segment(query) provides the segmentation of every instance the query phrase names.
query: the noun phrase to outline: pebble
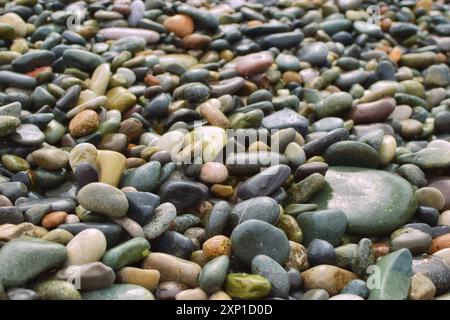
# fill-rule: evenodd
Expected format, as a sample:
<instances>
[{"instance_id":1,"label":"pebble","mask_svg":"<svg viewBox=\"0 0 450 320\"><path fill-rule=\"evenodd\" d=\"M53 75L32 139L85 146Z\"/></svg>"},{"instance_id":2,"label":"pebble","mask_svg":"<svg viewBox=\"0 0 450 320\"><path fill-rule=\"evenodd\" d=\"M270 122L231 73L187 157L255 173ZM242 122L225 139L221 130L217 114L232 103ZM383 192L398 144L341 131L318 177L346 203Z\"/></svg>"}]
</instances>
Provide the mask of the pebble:
<instances>
[{"instance_id":1,"label":"pebble","mask_svg":"<svg viewBox=\"0 0 450 320\"><path fill-rule=\"evenodd\" d=\"M202 165L202 166L199 177L202 182L210 184L222 183L223 182L227 179L228 175L228 171L226 167L226 166L221 163L215 162L209 162Z\"/></svg>"},{"instance_id":2,"label":"pebble","mask_svg":"<svg viewBox=\"0 0 450 320\"><path fill-rule=\"evenodd\" d=\"M373 24L362 0L303 2L260 0L250 4L242 1L192 1L188 3L134 0L41 6L36 0L17 0L15 5L7 4L0 15L0 143L1 147L0 198L0 281L11 280L0 289L0 296L13 299L118 299L203 300L252 298L273 300L446 299L449 281L447 275L450 196L450 156L448 103L450 31L445 3L427 0L394 2L380 7L380 25ZM315 270L324 267L329 274L347 274L331 292L307 287L312 284L335 285ZM216 280L211 272L200 282L199 276L216 258L221 261ZM75 29L65 22L75 7L83 11ZM69 277L80 265L82 272L81 290ZM377 262L381 269L380 277L374 277L369 268ZM81 235L94 232L98 241L80 240ZM7 253L19 241L19 253ZM300 272L313 274L313 279L302 279ZM73 243L84 242L76 253ZM70 264L74 255L82 264ZM256 294L251 292L256 281Z\"/></svg>"},{"instance_id":3,"label":"pebble","mask_svg":"<svg viewBox=\"0 0 450 320\"><path fill-rule=\"evenodd\" d=\"M89 291L82 293L82 299L85 300L155 300L155 298L151 292L144 288L140 286L131 284L114 284L104 289Z\"/></svg>"},{"instance_id":4,"label":"pebble","mask_svg":"<svg viewBox=\"0 0 450 320\"><path fill-rule=\"evenodd\" d=\"M420 273L415 273L411 279L411 285L408 297L408 300L431 300L435 295L436 289L432 281L424 275Z\"/></svg>"},{"instance_id":5,"label":"pebble","mask_svg":"<svg viewBox=\"0 0 450 320\"><path fill-rule=\"evenodd\" d=\"M323 264L334 265L336 262L336 256L334 248L331 244L324 240L318 239L314 239L308 246L307 252L308 256L308 261L310 266L314 266Z\"/></svg>"},{"instance_id":6,"label":"pebble","mask_svg":"<svg viewBox=\"0 0 450 320\"><path fill-rule=\"evenodd\" d=\"M205 292L210 294L215 293L221 290L225 281L227 275L227 271L229 267L230 261L229 257L225 255L220 256L216 257L204 265L199 275L199 285Z\"/></svg>"},{"instance_id":7,"label":"pebble","mask_svg":"<svg viewBox=\"0 0 450 320\"><path fill-rule=\"evenodd\" d=\"M116 276L113 270L100 262L94 262L80 265L73 265L61 270L56 273L56 278L60 280L64 280L70 282L75 280L75 285L79 286L79 289L86 291L97 290L111 286L114 283Z\"/></svg>"},{"instance_id":8,"label":"pebble","mask_svg":"<svg viewBox=\"0 0 450 320\"><path fill-rule=\"evenodd\" d=\"M297 216L297 221L303 233L303 243L308 246L313 240L318 239L324 240L335 246L339 245L347 228L348 221L346 216L340 209L331 209L329 210L322 210L302 213Z\"/></svg>"},{"instance_id":9,"label":"pebble","mask_svg":"<svg viewBox=\"0 0 450 320\"><path fill-rule=\"evenodd\" d=\"M263 254L268 256L283 265L287 260L290 252L289 241L285 234L279 229L266 222L258 220L248 220L236 226L231 235L231 248L232 252L240 261L246 265L250 265L253 258L259 254Z\"/></svg>"},{"instance_id":10,"label":"pebble","mask_svg":"<svg viewBox=\"0 0 450 320\"><path fill-rule=\"evenodd\" d=\"M240 198L244 200L261 196L268 196L280 187L286 180L291 172L291 169L287 165L280 164L271 167L267 169L247 180L242 184L241 184L237 190L237 194Z\"/></svg>"},{"instance_id":11,"label":"pebble","mask_svg":"<svg viewBox=\"0 0 450 320\"><path fill-rule=\"evenodd\" d=\"M69 161L66 152L59 149L53 148L49 148L47 149L39 149L31 153L32 161L35 164L45 169L50 170L57 170L66 167Z\"/></svg>"},{"instance_id":12,"label":"pebble","mask_svg":"<svg viewBox=\"0 0 450 320\"><path fill-rule=\"evenodd\" d=\"M150 291L154 291L159 283L160 275L159 271L155 270L146 270L138 268L132 267L123 267L116 273L118 283L134 284L145 288Z\"/></svg>"},{"instance_id":13,"label":"pebble","mask_svg":"<svg viewBox=\"0 0 450 320\"><path fill-rule=\"evenodd\" d=\"M326 291L331 297L337 294L351 281L357 279L356 275L344 269L329 265L319 265L302 272L302 278L304 282L304 287L306 290L317 289L322 289Z\"/></svg>"},{"instance_id":14,"label":"pebble","mask_svg":"<svg viewBox=\"0 0 450 320\"><path fill-rule=\"evenodd\" d=\"M256 274L261 276L267 279L271 284L271 290L269 295L275 297L286 298L289 292L290 284L287 272L283 269L281 265L269 257L264 255L260 255L255 257L252 261L251 266L252 270L252 274Z\"/></svg>"},{"instance_id":15,"label":"pebble","mask_svg":"<svg viewBox=\"0 0 450 320\"><path fill-rule=\"evenodd\" d=\"M205 233L206 239L217 235L223 234L222 233L226 227L231 216L231 209L229 204L225 201L220 201L215 204L210 213L208 217L208 220L205 227Z\"/></svg>"},{"instance_id":16,"label":"pebble","mask_svg":"<svg viewBox=\"0 0 450 320\"><path fill-rule=\"evenodd\" d=\"M380 278L378 284L367 282L374 288L370 290L368 300L405 300L408 295L411 282L411 277L413 273L412 266L412 257L410 251L406 249L401 249L384 257L377 262L376 266L380 268Z\"/></svg>"},{"instance_id":17,"label":"pebble","mask_svg":"<svg viewBox=\"0 0 450 320\"><path fill-rule=\"evenodd\" d=\"M242 76L250 76L265 71L273 63L273 59L272 55L268 52L262 52L249 54L242 57L238 58L235 64L236 71Z\"/></svg>"},{"instance_id":18,"label":"pebble","mask_svg":"<svg viewBox=\"0 0 450 320\"><path fill-rule=\"evenodd\" d=\"M416 209L416 202L411 185L403 179L389 173L377 170L362 169L347 167L332 167L327 172L325 180L330 187L326 189L310 201L316 203L319 209L340 209L346 215L348 222L348 227L347 231L351 233L369 235L380 235L389 233L409 221Z\"/></svg>"},{"instance_id":19,"label":"pebble","mask_svg":"<svg viewBox=\"0 0 450 320\"><path fill-rule=\"evenodd\" d=\"M105 252L102 259L102 263L110 267L114 270L116 270L129 264L133 264L138 262L143 259L149 254L150 246L149 242L143 238L138 237L127 241Z\"/></svg>"},{"instance_id":20,"label":"pebble","mask_svg":"<svg viewBox=\"0 0 450 320\"><path fill-rule=\"evenodd\" d=\"M77 234L66 246L67 250L67 259L65 263L66 266L75 265L81 265L85 264L99 261L103 256L106 250L107 244L105 236L102 232L96 229L86 229Z\"/></svg>"},{"instance_id":21,"label":"pebble","mask_svg":"<svg viewBox=\"0 0 450 320\"><path fill-rule=\"evenodd\" d=\"M178 14L167 18L164 22L164 27L171 32L172 32L178 36L178 37L182 38L193 33L195 29L194 23L193 19L189 16L184 14Z\"/></svg>"},{"instance_id":22,"label":"pebble","mask_svg":"<svg viewBox=\"0 0 450 320\"><path fill-rule=\"evenodd\" d=\"M273 225L278 221L280 215L280 211L278 203L270 197L257 197L239 203L231 210L230 223L235 226L249 220L254 219L264 221Z\"/></svg>"},{"instance_id":23,"label":"pebble","mask_svg":"<svg viewBox=\"0 0 450 320\"><path fill-rule=\"evenodd\" d=\"M430 249L432 243L432 239L430 235L417 229L404 228L406 229L400 229L394 232L391 236L391 241L392 251L396 251L403 248L410 250L412 255L418 255L422 254L426 252Z\"/></svg>"},{"instance_id":24,"label":"pebble","mask_svg":"<svg viewBox=\"0 0 450 320\"><path fill-rule=\"evenodd\" d=\"M221 235L217 235L209 239L203 243L203 251L207 258L213 259L213 258L224 255L227 256L231 255L230 254L231 248L231 244L230 240L226 237Z\"/></svg>"},{"instance_id":25,"label":"pebble","mask_svg":"<svg viewBox=\"0 0 450 320\"><path fill-rule=\"evenodd\" d=\"M18 238L20 239L11 240L0 249L0 280L5 287L15 287L20 286L33 279L45 271L56 267L66 260L67 250L63 245L35 238Z\"/></svg>"},{"instance_id":26,"label":"pebble","mask_svg":"<svg viewBox=\"0 0 450 320\"><path fill-rule=\"evenodd\" d=\"M142 267L145 269L149 269L158 270L160 273L160 282L173 281L178 281L192 287L198 286L198 277L202 269L199 265L193 262L186 260L164 253L152 252L146 257L142 263Z\"/></svg>"},{"instance_id":27,"label":"pebble","mask_svg":"<svg viewBox=\"0 0 450 320\"><path fill-rule=\"evenodd\" d=\"M145 238L149 240L156 238L166 231L170 226L177 215L177 211L174 205L170 203L166 202L161 204L154 210L153 214L148 221L143 227Z\"/></svg>"},{"instance_id":28,"label":"pebble","mask_svg":"<svg viewBox=\"0 0 450 320\"><path fill-rule=\"evenodd\" d=\"M74 285L68 282L59 280L50 280L44 281L39 283L34 286L34 291L40 296L44 299L49 300L81 300L80 292L76 289Z\"/></svg>"},{"instance_id":29,"label":"pebble","mask_svg":"<svg viewBox=\"0 0 450 320\"><path fill-rule=\"evenodd\" d=\"M447 292L449 288L450 268L440 257L434 255L430 256L424 255L419 257L415 257L412 262L412 268L415 273L420 273L429 278L434 285L436 289L436 294L439 295Z\"/></svg>"},{"instance_id":30,"label":"pebble","mask_svg":"<svg viewBox=\"0 0 450 320\"><path fill-rule=\"evenodd\" d=\"M445 204L445 200L444 196L438 189L431 187L425 187L418 189L415 194L418 202L420 205L434 208L438 210L442 210L444 208Z\"/></svg>"},{"instance_id":31,"label":"pebble","mask_svg":"<svg viewBox=\"0 0 450 320\"><path fill-rule=\"evenodd\" d=\"M86 185L78 193L77 198L79 202L84 208L106 216L117 218L123 217L127 213L129 205L128 206L128 201L124 193L118 189L105 183L97 182Z\"/></svg>"},{"instance_id":32,"label":"pebble","mask_svg":"<svg viewBox=\"0 0 450 320\"><path fill-rule=\"evenodd\" d=\"M365 281L358 279L348 282L347 284L340 292L340 294L350 294L354 295L359 296L365 300L368 296L370 291L369 290Z\"/></svg>"},{"instance_id":33,"label":"pebble","mask_svg":"<svg viewBox=\"0 0 450 320\"><path fill-rule=\"evenodd\" d=\"M269 281L265 278L259 275L240 273L232 273L227 275L225 285L225 289L227 293L233 298L246 299L258 299L266 297L270 293L271 289L271 285Z\"/></svg>"}]
</instances>

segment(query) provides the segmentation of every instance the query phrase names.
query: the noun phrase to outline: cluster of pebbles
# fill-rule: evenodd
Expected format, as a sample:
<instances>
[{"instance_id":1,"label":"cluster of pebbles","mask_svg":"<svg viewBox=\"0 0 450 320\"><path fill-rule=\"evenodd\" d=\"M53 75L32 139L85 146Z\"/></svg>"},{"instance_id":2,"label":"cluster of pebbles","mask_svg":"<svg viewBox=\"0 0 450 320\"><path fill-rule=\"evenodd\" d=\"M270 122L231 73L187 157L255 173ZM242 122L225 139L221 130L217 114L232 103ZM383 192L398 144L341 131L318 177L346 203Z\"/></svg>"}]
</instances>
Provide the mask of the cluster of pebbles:
<instances>
[{"instance_id":1,"label":"cluster of pebbles","mask_svg":"<svg viewBox=\"0 0 450 320\"><path fill-rule=\"evenodd\" d=\"M23 300L46 299L100 299L193 300L260 299L318 300L409 299L450 299L450 5L444 0L403 0L381 1L357 0L199 0L177 1L149 0L0 0L0 299Z\"/></svg>"}]
</instances>

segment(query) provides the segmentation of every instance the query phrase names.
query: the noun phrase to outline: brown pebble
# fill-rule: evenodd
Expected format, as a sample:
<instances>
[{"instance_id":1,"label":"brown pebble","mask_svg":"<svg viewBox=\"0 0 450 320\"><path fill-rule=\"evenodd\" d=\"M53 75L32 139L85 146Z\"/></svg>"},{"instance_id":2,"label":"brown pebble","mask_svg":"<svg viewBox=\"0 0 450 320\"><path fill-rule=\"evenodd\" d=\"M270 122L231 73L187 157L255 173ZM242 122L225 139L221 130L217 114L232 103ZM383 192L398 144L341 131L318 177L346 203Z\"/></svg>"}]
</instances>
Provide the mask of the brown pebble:
<instances>
[{"instance_id":1,"label":"brown pebble","mask_svg":"<svg viewBox=\"0 0 450 320\"><path fill-rule=\"evenodd\" d=\"M193 33L195 29L194 22L193 20L190 16L182 14L178 14L164 20L163 26L169 31L172 32L179 37L182 38Z\"/></svg>"},{"instance_id":2,"label":"brown pebble","mask_svg":"<svg viewBox=\"0 0 450 320\"><path fill-rule=\"evenodd\" d=\"M219 184L215 184L211 186L211 191L213 195L222 198L228 198L234 195L234 190L232 186Z\"/></svg>"},{"instance_id":3,"label":"brown pebble","mask_svg":"<svg viewBox=\"0 0 450 320\"><path fill-rule=\"evenodd\" d=\"M374 257L376 261L379 257L386 256L389 252L390 248L388 247L390 246L385 243L379 242L375 242L377 243L374 243L372 249L373 247Z\"/></svg>"},{"instance_id":4,"label":"brown pebble","mask_svg":"<svg viewBox=\"0 0 450 320\"><path fill-rule=\"evenodd\" d=\"M126 168L128 169L132 168L136 168L146 163L145 159L134 157L131 158L127 158L126 163Z\"/></svg>"},{"instance_id":5,"label":"brown pebble","mask_svg":"<svg viewBox=\"0 0 450 320\"><path fill-rule=\"evenodd\" d=\"M68 214L66 212L62 211L57 211L59 212L53 212L46 215L42 220L41 224L44 228L48 229L52 229L65 222L65 220Z\"/></svg>"},{"instance_id":6,"label":"brown pebble","mask_svg":"<svg viewBox=\"0 0 450 320\"><path fill-rule=\"evenodd\" d=\"M184 37L183 38L181 42L182 47L186 49L203 49L209 45L211 41L211 37L201 34L191 34Z\"/></svg>"},{"instance_id":7,"label":"brown pebble","mask_svg":"<svg viewBox=\"0 0 450 320\"><path fill-rule=\"evenodd\" d=\"M92 110L84 110L79 113L70 121L69 128L70 134L74 137L81 137L89 134L95 131L99 124L99 118L96 112Z\"/></svg>"},{"instance_id":8,"label":"brown pebble","mask_svg":"<svg viewBox=\"0 0 450 320\"><path fill-rule=\"evenodd\" d=\"M219 127L226 129L230 126L230 121L223 113L219 108L220 106L220 101L216 99L212 99L207 101L199 106L199 110L202 115L211 125Z\"/></svg>"},{"instance_id":9,"label":"brown pebble","mask_svg":"<svg viewBox=\"0 0 450 320\"><path fill-rule=\"evenodd\" d=\"M430 249L429 250L429 254L432 254L438 251L446 248L450 248L450 233L449 233L442 235L432 240L432 245Z\"/></svg>"},{"instance_id":10,"label":"brown pebble","mask_svg":"<svg viewBox=\"0 0 450 320\"><path fill-rule=\"evenodd\" d=\"M159 284L155 292L155 296L157 300L175 300L176 295L180 292L189 288L188 286L182 283L174 281L166 281L168 282L163 282Z\"/></svg>"},{"instance_id":11,"label":"brown pebble","mask_svg":"<svg viewBox=\"0 0 450 320\"><path fill-rule=\"evenodd\" d=\"M235 66L236 70L240 75L245 76L249 76L263 72L271 66L273 62L273 58L271 54L266 51L255 53L240 57L235 60Z\"/></svg>"},{"instance_id":12,"label":"brown pebble","mask_svg":"<svg viewBox=\"0 0 450 320\"><path fill-rule=\"evenodd\" d=\"M142 122L134 118L128 118L121 123L118 133L120 133L124 134L128 137L128 141L133 141L139 138L140 134L141 134L143 129L143 125Z\"/></svg>"},{"instance_id":13,"label":"brown pebble","mask_svg":"<svg viewBox=\"0 0 450 320\"><path fill-rule=\"evenodd\" d=\"M285 84L296 83L301 83L301 77L299 73L297 72L291 71L287 71L283 73L282 78Z\"/></svg>"},{"instance_id":14,"label":"brown pebble","mask_svg":"<svg viewBox=\"0 0 450 320\"><path fill-rule=\"evenodd\" d=\"M159 282L160 276L159 271L155 270L142 269L133 267L122 267L116 274L116 282L122 283L133 284L141 286L151 291L155 290Z\"/></svg>"}]
</instances>

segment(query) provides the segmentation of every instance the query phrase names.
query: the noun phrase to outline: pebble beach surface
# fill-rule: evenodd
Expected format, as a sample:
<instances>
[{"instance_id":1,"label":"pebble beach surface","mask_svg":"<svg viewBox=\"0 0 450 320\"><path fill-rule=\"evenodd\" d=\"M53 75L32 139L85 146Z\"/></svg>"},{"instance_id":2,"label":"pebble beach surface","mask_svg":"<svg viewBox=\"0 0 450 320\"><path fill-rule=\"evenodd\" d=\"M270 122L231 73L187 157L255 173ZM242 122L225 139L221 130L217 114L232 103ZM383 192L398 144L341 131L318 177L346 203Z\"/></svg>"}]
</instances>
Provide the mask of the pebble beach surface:
<instances>
[{"instance_id":1,"label":"pebble beach surface","mask_svg":"<svg viewBox=\"0 0 450 320\"><path fill-rule=\"evenodd\" d=\"M19 300L219 300L242 299L331 300L450 300L450 6L447 1L293 0L199 0L177 1L147 0L14 0L0 0L0 299Z\"/></svg>"}]
</instances>

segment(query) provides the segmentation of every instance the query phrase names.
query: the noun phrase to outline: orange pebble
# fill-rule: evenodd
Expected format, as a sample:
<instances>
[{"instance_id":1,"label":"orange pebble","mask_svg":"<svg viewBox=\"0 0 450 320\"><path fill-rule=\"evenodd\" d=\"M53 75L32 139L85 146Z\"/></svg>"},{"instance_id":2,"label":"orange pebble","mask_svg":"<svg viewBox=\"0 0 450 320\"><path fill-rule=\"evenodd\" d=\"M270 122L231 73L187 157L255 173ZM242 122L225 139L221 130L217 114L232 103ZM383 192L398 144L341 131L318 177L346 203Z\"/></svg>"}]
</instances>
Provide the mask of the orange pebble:
<instances>
[{"instance_id":1,"label":"orange pebble","mask_svg":"<svg viewBox=\"0 0 450 320\"><path fill-rule=\"evenodd\" d=\"M221 235L217 235L205 241L202 248L205 255L209 258L214 258L222 255L226 255L229 256L231 252L231 242L229 238L225 236Z\"/></svg>"},{"instance_id":2,"label":"orange pebble","mask_svg":"<svg viewBox=\"0 0 450 320\"><path fill-rule=\"evenodd\" d=\"M432 254L438 251L446 248L450 248L450 233L448 233L443 235L442 235L434 239L433 239L431 248L430 248L428 253L431 254Z\"/></svg>"},{"instance_id":3,"label":"orange pebble","mask_svg":"<svg viewBox=\"0 0 450 320\"><path fill-rule=\"evenodd\" d=\"M399 62L401 57L403 53L403 52L399 47L395 47L390 51L389 56L390 60L391 60L397 63Z\"/></svg>"},{"instance_id":4,"label":"orange pebble","mask_svg":"<svg viewBox=\"0 0 450 320\"><path fill-rule=\"evenodd\" d=\"M68 214L66 212L62 211L56 211L58 212L53 212L48 214L43 218L41 223L42 227L46 228L47 229L51 229L55 228L64 222Z\"/></svg>"}]
</instances>

